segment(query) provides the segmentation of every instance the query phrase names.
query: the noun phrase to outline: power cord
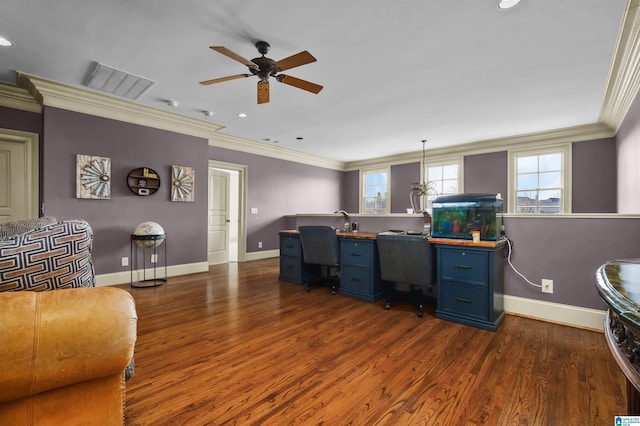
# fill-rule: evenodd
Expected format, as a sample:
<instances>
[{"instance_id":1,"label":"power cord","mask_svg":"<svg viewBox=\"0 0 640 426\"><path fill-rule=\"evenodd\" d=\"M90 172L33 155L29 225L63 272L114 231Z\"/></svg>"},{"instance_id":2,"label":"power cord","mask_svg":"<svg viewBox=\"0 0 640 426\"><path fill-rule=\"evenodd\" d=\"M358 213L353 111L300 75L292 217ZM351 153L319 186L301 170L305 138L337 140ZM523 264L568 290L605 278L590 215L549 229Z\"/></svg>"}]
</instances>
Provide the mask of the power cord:
<instances>
[{"instance_id":1,"label":"power cord","mask_svg":"<svg viewBox=\"0 0 640 426\"><path fill-rule=\"evenodd\" d=\"M512 247L513 243L508 237L504 236L505 240L507 241L508 251L507 257L507 261L509 265L517 275L518 275L527 283L538 288L542 288L542 284L537 284L532 282L516 269L516 267L512 264L511 260L511 256L513 252L513 248Z\"/></svg>"}]
</instances>

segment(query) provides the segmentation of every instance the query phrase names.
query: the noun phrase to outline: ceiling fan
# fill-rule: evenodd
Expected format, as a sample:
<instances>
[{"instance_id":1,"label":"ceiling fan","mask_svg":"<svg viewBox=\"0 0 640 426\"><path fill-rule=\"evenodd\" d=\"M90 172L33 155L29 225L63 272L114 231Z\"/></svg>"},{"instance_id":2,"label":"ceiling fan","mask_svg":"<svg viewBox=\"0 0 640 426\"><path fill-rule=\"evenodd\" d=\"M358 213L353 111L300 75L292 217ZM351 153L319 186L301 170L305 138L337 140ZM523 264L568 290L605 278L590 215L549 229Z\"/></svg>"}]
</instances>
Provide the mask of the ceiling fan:
<instances>
[{"instance_id":1,"label":"ceiling fan","mask_svg":"<svg viewBox=\"0 0 640 426\"><path fill-rule=\"evenodd\" d=\"M279 74L280 72L316 61L316 58L311 55L308 51L303 51L278 61L265 57L270 49L269 43L262 41L258 41L255 45L262 57L255 58L250 61L222 46L210 46L211 49L245 65L249 68L250 74L240 74L208 80L201 81L200 84L205 85L209 85L222 82L256 75L259 79L257 86L257 103L260 104L269 102L269 77L273 77L279 82L304 90L317 94L322 90L323 86L311 82L287 75Z\"/></svg>"}]
</instances>

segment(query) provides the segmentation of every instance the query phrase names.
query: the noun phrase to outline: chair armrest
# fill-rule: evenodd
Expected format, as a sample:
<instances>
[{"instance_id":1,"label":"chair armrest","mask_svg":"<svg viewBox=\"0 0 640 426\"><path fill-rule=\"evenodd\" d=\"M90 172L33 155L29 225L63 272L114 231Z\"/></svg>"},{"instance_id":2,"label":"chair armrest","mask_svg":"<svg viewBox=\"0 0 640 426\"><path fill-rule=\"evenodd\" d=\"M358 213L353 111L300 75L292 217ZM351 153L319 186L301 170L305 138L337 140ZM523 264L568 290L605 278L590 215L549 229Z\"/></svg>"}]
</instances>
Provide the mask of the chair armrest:
<instances>
[{"instance_id":1,"label":"chair armrest","mask_svg":"<svg viewBox=\"0 0 640 426\"><path fill-rule=\"evenodd\" d=\"M137 332L137 314L132 296L124 290L112 287L53 290L48 292L34 292L28 291L0 293L0 384L0 402L9 401L67 385L117 374L122 374L133 355Z\"/></svg>"}]
</instances>

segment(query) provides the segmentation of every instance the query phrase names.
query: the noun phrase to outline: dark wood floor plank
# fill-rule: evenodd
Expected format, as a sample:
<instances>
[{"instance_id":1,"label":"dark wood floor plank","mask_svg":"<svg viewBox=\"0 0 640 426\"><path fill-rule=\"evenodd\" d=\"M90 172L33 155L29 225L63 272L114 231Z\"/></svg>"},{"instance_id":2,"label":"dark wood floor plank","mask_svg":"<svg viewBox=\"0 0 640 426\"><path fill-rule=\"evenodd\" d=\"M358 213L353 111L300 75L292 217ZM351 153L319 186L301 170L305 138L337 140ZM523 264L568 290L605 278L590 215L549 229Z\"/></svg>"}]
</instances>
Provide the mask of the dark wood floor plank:
<instances>
[{"instance_id":1,"label":"dark wood floor plank","mask_svg":"<svg viewBox=\"0 0 640 426\"><path fill-rule=\"evenodd\" d=\"M434 307L427 307L424 318L418 318L410 306L395 306L385 311L383 302L371 303L340 295L332 296L327 289L317 288L308 293L300 285L278 281L278 259L214 266L209 272L170 278L166 285L153 288L125 288L134 295L139 317L135 375L127 382L126 423L132 425L294 424L359 425L491 425L610 424L616 414L625 414L626 396L624 377L609 354L603 334L509 315L496 333L441 320L434 316Z\"/></svg>"}]
</instances>

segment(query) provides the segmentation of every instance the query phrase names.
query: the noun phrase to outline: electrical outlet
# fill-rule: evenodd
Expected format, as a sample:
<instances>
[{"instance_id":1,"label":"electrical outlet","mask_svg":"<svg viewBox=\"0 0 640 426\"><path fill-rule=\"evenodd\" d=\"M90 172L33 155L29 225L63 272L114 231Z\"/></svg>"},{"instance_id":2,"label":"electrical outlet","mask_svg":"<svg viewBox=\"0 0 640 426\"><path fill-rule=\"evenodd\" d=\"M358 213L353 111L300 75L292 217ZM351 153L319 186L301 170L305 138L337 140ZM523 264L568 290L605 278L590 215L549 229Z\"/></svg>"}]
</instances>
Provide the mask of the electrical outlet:
<instances>
[{"instance_id":1,"label":"electrical outlet","mask_svg":"<svg viewBox=\"0 0 640 426\"><path fill-rule=\"evenodd\" d=\"M129 261L128 257L122 257L121 260L121 266L124 267L128 266L129 265Z\"/></svg>"},{"instance_id":2,"label":"electrical outlet","mask_svg":"<svg viewBox=\"0 0 640 426\"><path fill-rule=\"evenodd\" d=\"M542 292L545 293L553 293L553 280L547 279L542 279Z\"/></svg>"},{"instance_id":3,"label":"electrical outlet","mask_svg":"<svg viewBox=\"0 0 640 426\"><path fill-rule=\"evenodd\" d=\"M151 254L151 263L157 263L157 254Z\"/></svg>"},{"instance_id":4,"label":"electrical outlet","mask_svg":"<svg viewBox=\"0 0 640 426\"><path fill-rule=\"evenodd\" d=\"M262 248L263 246L262 242L260 242L262 241L258 242L258 248Z\"/></svg>"}]
</instances>

